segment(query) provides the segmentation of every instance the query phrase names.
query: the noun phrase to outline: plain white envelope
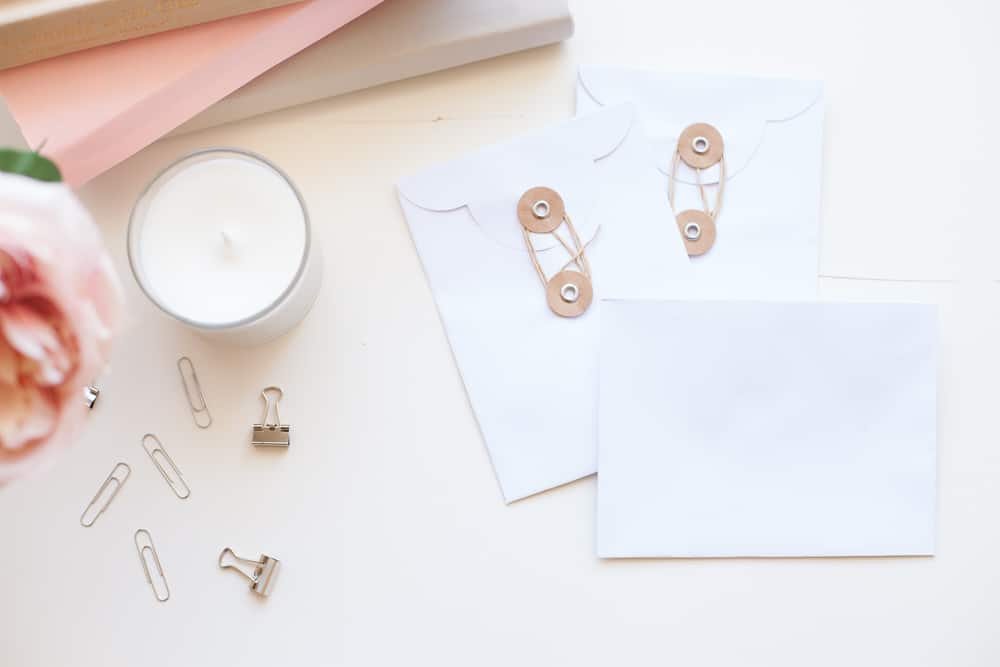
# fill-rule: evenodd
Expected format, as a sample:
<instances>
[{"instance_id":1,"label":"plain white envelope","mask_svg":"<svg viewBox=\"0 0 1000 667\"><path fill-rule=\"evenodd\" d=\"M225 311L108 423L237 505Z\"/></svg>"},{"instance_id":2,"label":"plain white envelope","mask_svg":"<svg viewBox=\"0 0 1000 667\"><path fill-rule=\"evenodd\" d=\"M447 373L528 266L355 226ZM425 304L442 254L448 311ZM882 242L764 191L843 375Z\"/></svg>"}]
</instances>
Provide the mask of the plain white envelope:
<instances>
[{"instance_id":1,"label":"plain white envelope","mask_svg":"<svg viewBox=\"0 0 1000 667\"><path fill-rule=\"evenodd\" d=\"M668 181L678 136L690 124L704 121L716 126L723 138L727 177L714 246L707 254L692 259L695 289L685 294L737 299L815 300L819 267L819 221L823 126L823 89L822 82L692 74L673 74L599 66L580 66L577 84L577 114L585 114L608 105L634 104L648 136L653 159L648 168L656 174L662 198L667 198ZM693 170L680 162L675 198L676 210L703 209ZM702 175L703 183L718 184L720 170L715 166ZM714 186L709 185L708 202L714 206Z\"/></svg>"},{"instance_id":2,"label":"plain white envelope","mask_svg":"<svg viewBox=\"0 0 1000 667\"><path fill-rule=\"evenodd\" d=\"M596 470L596 424L598 323L601 297L663 298L677 291L672 284L688 276L691 269L678 234L662 222L671 216L654 174L648 170L648 144L635 121L633 107L621 106L571 120L399 181L400 200L504 496L508 502L593 474ZM576 319L559 318L548 309L542 285L531 263L516 213L516 204L523 193L532 186L548 186L561 194L568 213L588 247L595 295L591 309ZM546 234L533 239L546 275L550 277L566 262L567 253Z\"/></svg>"},{"instance_id":3,"label":"plain white envelope","mask_svg":"<svg viewBox=\"0 0 1000 667\"><path fill-rule=\"evenodd\" d=\"M934 552L936 461L936 307L920 305L719 302L610 301L603 304L599 412L598 549L600 557L681 557L930 555Z\"/></svg>"}]
</instances>

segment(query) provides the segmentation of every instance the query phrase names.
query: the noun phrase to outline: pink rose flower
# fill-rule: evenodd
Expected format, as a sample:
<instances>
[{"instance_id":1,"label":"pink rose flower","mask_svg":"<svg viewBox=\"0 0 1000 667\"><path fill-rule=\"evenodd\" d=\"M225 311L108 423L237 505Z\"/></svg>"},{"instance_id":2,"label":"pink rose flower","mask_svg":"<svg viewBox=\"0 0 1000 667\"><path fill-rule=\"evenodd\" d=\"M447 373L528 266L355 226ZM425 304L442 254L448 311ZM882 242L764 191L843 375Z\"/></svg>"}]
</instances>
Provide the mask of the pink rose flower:
<instances>
[{"instance_id":1,"label":"pink rose flower","mask_svg":"<svg viewBox=\"0 0 1000 667\"><path fill-rule=\"evenodd\" d=\"M21 475L45 461L73 441L87 413L82 392L85 385L92 383L108 362L110 344L121 306L121 289L94 222L72 192L62 183L49 183L14 174L0 173L0 484Z\"/></svg>"}]
</instances>

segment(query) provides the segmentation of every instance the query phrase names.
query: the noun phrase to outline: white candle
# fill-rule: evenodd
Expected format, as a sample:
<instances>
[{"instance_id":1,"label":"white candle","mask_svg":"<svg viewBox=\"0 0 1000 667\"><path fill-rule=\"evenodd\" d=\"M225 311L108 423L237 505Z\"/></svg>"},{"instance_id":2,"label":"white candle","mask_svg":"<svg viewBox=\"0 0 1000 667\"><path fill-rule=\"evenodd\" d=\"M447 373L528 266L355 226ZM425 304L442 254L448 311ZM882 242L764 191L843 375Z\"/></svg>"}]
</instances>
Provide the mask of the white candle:
<instances>
[{"instance_id":1,"label":"white candle","mask_svg":"<svg viewBox=\"0 0 1000 667\"><path fill-rule=\"evenodd\" d=\"M321 261L311 238L308 216L302 199L285 175L261 157L231 149L209 149L184 157L164 170L138 199L129 226L129 257L136 280L150 299L165 312L202 333L242 344L256 344L286 332L304 317L315 300L320 283Z\"/></svg>"}]
</instances>

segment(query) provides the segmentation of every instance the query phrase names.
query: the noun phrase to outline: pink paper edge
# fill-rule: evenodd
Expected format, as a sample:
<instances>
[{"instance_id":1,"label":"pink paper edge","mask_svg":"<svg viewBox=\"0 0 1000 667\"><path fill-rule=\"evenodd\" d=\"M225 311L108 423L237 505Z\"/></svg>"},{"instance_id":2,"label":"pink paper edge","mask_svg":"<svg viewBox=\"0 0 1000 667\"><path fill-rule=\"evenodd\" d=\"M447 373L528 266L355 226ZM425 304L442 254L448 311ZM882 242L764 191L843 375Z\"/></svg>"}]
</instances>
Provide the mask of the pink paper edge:
<instances>
[{"instance_id":1,"label":"pink paper edge","mask_svg":"<svg viewBox=\"0 0 1000 667\"><path fill-rule=\"evenodd\" d=\"M178 126L271 68L348 23L379 4L383 0L340 0L335 2L311 3L293 15L263 30L251 40L175 80L137 103L121 111L98 128L52 157L59 165L65 180L71 187L77 187L126 159Z\"/></svg>"}]
</instances>

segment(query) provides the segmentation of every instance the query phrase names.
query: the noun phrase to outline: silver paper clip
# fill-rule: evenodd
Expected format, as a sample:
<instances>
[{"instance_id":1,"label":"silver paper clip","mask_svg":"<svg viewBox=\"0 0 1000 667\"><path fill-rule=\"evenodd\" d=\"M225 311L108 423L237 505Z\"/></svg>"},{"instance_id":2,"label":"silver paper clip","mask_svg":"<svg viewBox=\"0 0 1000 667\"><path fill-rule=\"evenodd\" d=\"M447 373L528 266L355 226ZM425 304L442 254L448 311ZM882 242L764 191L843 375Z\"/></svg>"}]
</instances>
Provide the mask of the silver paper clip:
<instances>
[{"instance_id":1,"label":"silver paper clip","mask_svg":"<svg viewBox=\"0 0 1000 667\"><path fill-rule=\"evenodd\" d=\"M169 588L158 556L150 534L147 529L138 529L134 535L134 540L138 553L146 578L152 589L157 600L163 602L167 601L170 596ZM158 576L158 580L162 580L162 597L161 591L153 579L149 567L149 562L146 556L147 551L151 556L152 561L156 568Z\"/></svg>"},{"instance_id":2,"label":"silver paper clip","mask_svg":"<svg viewBox=\"0 0 1000 667\"><path fill-rule=\"evenodd\" d=\"M178 498L185 499L189 497L191 492L189 487L184 480L181 472L164 448L158 436L147 432L142 439L142 446L172 490ZM170 476L157 455L168 463L172 472L174 473L174 477ZM148 440L154 442L155 446L151 450L147 444Z\"/></svg>"},{"instance_id":3,"label":"silver paper clip","mask_svg":"<svg viewBox=\"0 0 1000 667\"><path fill-rule=\"evenodd\" d=\"M274 385L262 390L261 395L264 400L264 412L261 423L253 425L252 445L260 446L288 447L290 443L290 426L286 424L281 424L278 409L278 403L283 396L282 390ZM269 422L269 416L273 410L274 422Z\"/></svg>"},{"instance_id":4,"label":"silver paper clip","mask_svg":"<svg viewBox=\"0 0 1000 667\"><path fill-rule=\"evenodd\" d=\"M212 418L206 403L194 365L189 357L183 356L178 359L177 364L185 394L192 417L196 426L203 429L208 428L212 423Z\"/></svg>"},{"instance_id":5,"label":"silver paper clip","mask_svg":"<svg viewBox=\"0 0 1000 667\"><path fill-rule=\"evenodd\" d=\"M110 474L100 487L98 491L80 516L80 524L85 527L91 527L97 519L107 508L118 492L127 480L131 473L131 469L129 465L123 462L118 462L113 468ZM87 515L95 506L102 495L113 483L114 485L113 489L107 499L102 503L97 511L88 522L85 518ZM119 474L119 470L123 470L123 474Z\"/></svg>"},{"instance_id":6,"label":"silver paper clip","mask_svg":"<svg viewBox=\"0 0 1000 667\"><path fill-rule=\"evenodd\" d=\"M219 567L223 569L231 568L237 571L250 581L250 590L261 596L269 596L276 580L280 564L278 560L264 554L261 555L259 560L253 560L240 557L235 554L232 549L227 547L220 554L218 561ZM255 566L250 574L233 564L224 564L223 561L228 553L235 560Z\"/></svg>"},{"instance_id":7,"label":"silver paper clip","mask_svg":"<svg viewBox=\"0 0 1000 667\"><path fill-rule=\"evenodd\" d=\"M100 391L96 386L88 385L83 388L83 393L86 406L92 410L100 395Z\"/></svg>"}]
</instances>

